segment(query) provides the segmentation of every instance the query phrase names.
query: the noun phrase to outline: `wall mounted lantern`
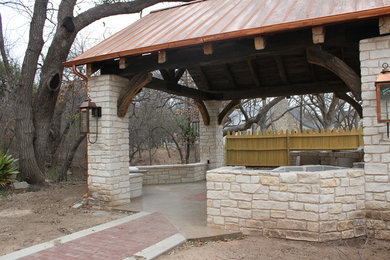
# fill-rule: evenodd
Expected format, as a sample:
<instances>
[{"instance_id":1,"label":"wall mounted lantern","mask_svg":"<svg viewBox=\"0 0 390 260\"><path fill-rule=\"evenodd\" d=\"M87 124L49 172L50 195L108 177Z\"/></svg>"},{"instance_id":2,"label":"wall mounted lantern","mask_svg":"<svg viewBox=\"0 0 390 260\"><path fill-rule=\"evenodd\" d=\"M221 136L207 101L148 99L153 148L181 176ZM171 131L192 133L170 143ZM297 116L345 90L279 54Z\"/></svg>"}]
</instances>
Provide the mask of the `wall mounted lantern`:
<instances>
[{"instance_id":1,"label":"wall mounted lantern","mask_svg":"<svg viewBox=\"0 0 390 260\"><path fill-rule=\"evenodd\" d=\"M377 119L378 123L382 123L386 122L387 124L387 136L389 139L389 133L390 111L390 70L387 68L389 67L387 63L383 63L383 68L377 79L375 83L376 88L377 104Z\"/></svg>"},{"instance_id":2,"label":"wall mounted lantern","mask_svg":"<svg viewBox=\"0 0 390 260\"><path fill-rule=\"evenodd\" d=\"M91 142L88 135L88 140L90 143L94 143L97 141L98 133L98 118L100 118L102 114L101 111L101 107L99 107L93 102L92 102L90 98L88 98L83 102L81 103L80 108L80 133L83 134L95 134L96 137L94 142Z\"/></svg>"}]
</instances>

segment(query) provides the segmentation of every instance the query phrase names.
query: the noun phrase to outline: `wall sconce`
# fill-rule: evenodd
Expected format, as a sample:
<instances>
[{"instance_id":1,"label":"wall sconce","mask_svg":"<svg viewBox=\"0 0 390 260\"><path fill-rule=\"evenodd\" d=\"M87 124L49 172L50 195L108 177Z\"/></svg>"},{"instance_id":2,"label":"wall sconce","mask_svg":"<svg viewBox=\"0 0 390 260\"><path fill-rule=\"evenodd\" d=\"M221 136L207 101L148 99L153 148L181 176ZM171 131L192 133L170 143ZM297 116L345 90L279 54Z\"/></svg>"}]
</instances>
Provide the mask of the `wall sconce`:
<instances>
[{"instance_id":1,"label":"wall sconce","mask_svg":"<svg viewBox=\"0 0 390 260\"><path fill-rule=\"evenodd\" d=\"M390 72L388 68L390 66L386 63L385 62L382 66L383 68L377 79L375 83L376 88L377 102L377 119L378 123L382 123L386 122L387 124L387 136L389 139L389 133L390 111Z\"/></svg>"},{"instance_id":2,"label":"wall sconce","mask_svg":"<svg viewBox=\"0 0 390 260\"><path fill-rule=\"evenodd\" d=\"M90 98L88 98L83 102L81 103L80 108L80 133L83 134L95 134L96 139L92 142L91 142L88 135L88 141L91 143L96 143L98 136L98 118L100 118L102 114L101 111L101 107L99 107L93 102L92 102Z\"/></svg>"}]
</instances>

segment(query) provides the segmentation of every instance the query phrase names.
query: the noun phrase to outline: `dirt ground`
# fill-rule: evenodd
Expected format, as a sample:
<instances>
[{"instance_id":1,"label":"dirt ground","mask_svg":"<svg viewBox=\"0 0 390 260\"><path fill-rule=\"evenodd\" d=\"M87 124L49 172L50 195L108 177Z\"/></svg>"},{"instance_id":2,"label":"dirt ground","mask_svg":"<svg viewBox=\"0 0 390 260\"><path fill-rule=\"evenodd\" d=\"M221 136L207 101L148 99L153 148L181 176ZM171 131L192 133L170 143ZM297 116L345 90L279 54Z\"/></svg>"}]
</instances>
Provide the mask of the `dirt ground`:
<instances>
[{"instance_id":1,"label":"dirt ground","mask_svg":"<svg viewBox=\"0 0 390 260\"><path fill-rule=\"evenodd\" d=\"M17 250L37 244L49 241L56 238L103 223L126 216L128 213L114 211L110 212L94 210L86 208L75 209L71 207L76 203L81 202L86 189L85 182L75 182L77 183L52 184L37 191L12 194L5 197L4 194L0 195L0 256Z\"/></svg>"},{"instance_id":2,"label":"dirt ground","mask_svg":"<svg viewBox=\"0 0 390 260\"><path fill-rule=\"evenodd\" d=\"M296 241L259 237L243 237L245 238L225 241L203 242L188 242L166 254L159 257L158 260L168 260L172 259L179 260L217 260L221 259L237 260L241 259L250 260L273 260L277 259L290 260L301 260L308 259L312 260L317 259L322 260L333 259L350 260L359 259L372 260L376 259L381 260L390 259L390 241L358 239L339 241L324 243L316 243Z\"/></svg>"}]
</instances>

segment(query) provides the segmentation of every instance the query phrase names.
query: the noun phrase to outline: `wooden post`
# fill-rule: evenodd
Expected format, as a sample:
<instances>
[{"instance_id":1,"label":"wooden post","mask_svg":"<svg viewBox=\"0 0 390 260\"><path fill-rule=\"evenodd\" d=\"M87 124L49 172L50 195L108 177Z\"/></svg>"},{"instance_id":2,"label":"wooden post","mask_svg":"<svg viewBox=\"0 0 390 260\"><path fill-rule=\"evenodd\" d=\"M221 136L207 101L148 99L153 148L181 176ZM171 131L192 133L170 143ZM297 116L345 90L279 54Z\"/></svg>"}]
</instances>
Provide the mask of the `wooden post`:
<instances>
[{"instance_id":1,"label":"wooden post","mask_svg":"<svg viewBox=\"0 0 390 260\"><path fill-rule=\"evenodd\" d=\"M325 41L325 27L321 26L317 26L319 27L313 27L312 30L313 43L315 44L324 43Z\"/></svg>"},{"instance_id":2,"label":"wooden post","mask_svg":"<svg viewBox=\"0 0 390 260\"><path fill-rule=\"evenodd\" d=\"M205 43L204 46L204 54L207 55L212 55L213 53L213 47L212 43Z\"/></svg>"}]
</instances>

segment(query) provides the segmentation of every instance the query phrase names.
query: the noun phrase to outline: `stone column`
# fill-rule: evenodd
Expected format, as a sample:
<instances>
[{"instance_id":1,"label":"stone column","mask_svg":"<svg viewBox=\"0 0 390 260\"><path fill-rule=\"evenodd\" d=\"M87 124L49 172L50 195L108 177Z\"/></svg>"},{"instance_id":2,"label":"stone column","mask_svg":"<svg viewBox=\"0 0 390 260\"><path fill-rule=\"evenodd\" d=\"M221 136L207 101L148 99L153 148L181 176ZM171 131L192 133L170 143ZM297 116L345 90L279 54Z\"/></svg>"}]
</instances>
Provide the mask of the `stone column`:
<instances>
[{"instance_id":1,"label":"stone column","mask_svg":"<svg viewBox=\"0 0 390 260\"><path fill-rule=\"evenodd\" d=\"M98 137L96 143L88 143L88 169L89 173L88 184L90 196L96 199L100 202L104 202L104 207L112 207L125 204L130 202L129 162L129 133L128 126L129 122L128 115L121 119L117 115L117 100L121 89L128 86L129 80L115 75L104 75L102 76L94 77L89 80L89 94L93 102L102 107L102 116L98 122ZM91 134L89 138L92 142L95 140L95 135Z\"/></svg>"},{"instance_id":2,"label":"stone column","mask_svg":"<svg viewBox=\"0 0 390 260\"><path fill-rule=\"evenodd\" d=\"M381 71L383 62L390 63L390 36L384 36L360 41L360 56L361 64L362 86L363 111L364 119L363 119L365 163L365 182L367 227L374 232L375 238L382 239L390 239L390 183L389 179L390 161L390 140L387 135L386 123L377 123L375 80Z\"/></svg>"},{"instance_id":3,"label":"stone column","mask_svg":"<svg viewBox=\"0 0 390 260\"><path fill-rule=\"evenodd\" d=\"M207 108L208 112L210 116L210 124L206 127L201 119L200 126L200 161L203 163L208 163L208 169L212 169L221 167L225 165L224 151L223 136L223 125L218 125L218 117L219 113L223 110L222 101L206 101L205 104Z\"/></svg>"}]
</instances>

